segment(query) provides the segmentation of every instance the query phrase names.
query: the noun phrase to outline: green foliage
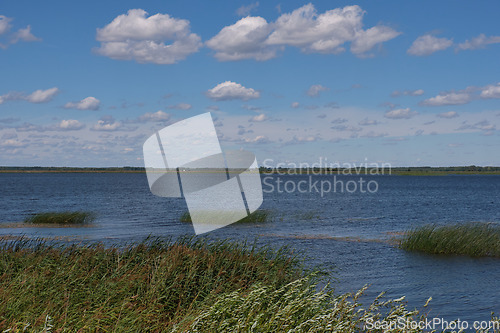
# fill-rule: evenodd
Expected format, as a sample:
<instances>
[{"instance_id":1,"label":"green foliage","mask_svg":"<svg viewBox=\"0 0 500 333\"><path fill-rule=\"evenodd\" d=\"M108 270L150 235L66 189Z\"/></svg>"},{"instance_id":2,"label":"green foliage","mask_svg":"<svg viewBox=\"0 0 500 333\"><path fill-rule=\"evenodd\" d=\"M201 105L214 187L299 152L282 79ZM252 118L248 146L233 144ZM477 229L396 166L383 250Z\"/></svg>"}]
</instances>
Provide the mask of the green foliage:
<instances>
[{"instance_id":1,"label":"green foliage","mask_svg":"<svg viewBox=\"0 0 500 333\"><path fill-rule=\"evenodd\" d=\"M24 223L39 224L84 224L91 223L95 218L95 214L90 212L76 211L67 211L65 212L51 212L39 213L31 216L25 219Z\"/></svg>"},{"instance_id":2,"label":"green foliage","mask_svg":"<svg viewBox=\"0 0 500 333\"><path fill-rule=\"evenodd\" d=\"M244 292L257 282L276 289L300 277L303 272L297 259L288 255L287 249L275 250L221 241L213 242L185 237L176 241L150 240L124 248L106 248L101 244L61 246L50 245L40 240L19 239L21 240L0 242L0 331L11 328L20 330L29 323L31 328L49 324L58 329L62 328L71 331L144 331L145 327L152 331L163 331L175 320L205 302L213 301L219 295L237 290Z\"/></svg>"},{"instance_id":3,"label":"green foliage","mask_svg":"<svg viewBox=\"0 0 500 333\"><path fill-rule=\"evenodd\" d=\"M444 226L428 225L417 228L409 231L400 242L400 248L410 251L416 251L433 254L461 255L465 255L473 257L500 257L500 226L489 223L477 223L456 224Z\"/></svg>"}]
</instances>

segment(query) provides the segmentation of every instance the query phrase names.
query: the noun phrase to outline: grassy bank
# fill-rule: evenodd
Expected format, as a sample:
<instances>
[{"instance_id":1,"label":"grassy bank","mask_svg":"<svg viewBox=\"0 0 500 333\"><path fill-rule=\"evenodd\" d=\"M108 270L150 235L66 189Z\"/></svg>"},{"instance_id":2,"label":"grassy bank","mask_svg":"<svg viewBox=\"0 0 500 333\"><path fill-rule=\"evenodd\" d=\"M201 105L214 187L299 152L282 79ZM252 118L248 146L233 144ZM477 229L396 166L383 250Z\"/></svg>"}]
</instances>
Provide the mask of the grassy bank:
<instances>
[{"instance_id":1,"label":"grassy bank","mask_svg":"<svg viewBox=\"0 0 500 333\"><path fill-rule=\"evenodd\" d=\"M417 251L432 254L459 255L465 255L473 257L500 257L500 226L486 223L466 223L443 226L429 225L424 226L408 231L400 242L400 248L410 251Z\"/></svg>"},{"instance_id":2,"label":"grassy bank","mask_svg":"<svg viewBox=\"0 0 500 333\"><path fill-rule=\"evenodd\" d=\"M106 248L98 244L83 246L51 246L41 241L32 241L25 239L1 242L0 255L0 330L12 328L20 329L29 322L31 327L42 327L50 316L50 323L56 328L65 328L71 331L99 329L103 331L144 331L145 327L153 331L162 331L176 320L208 301L213 301L220 295L238 290L243 292L257 283L275 288L279 288L300 277L303 273L295 258L285 255L284 251L249 248L243 245L224 242L209 243L186 238L176 241L149 241L120 250L116 248Z\"/></svg>"},{"instance_id":3,"label":"grassy bank","mask_svg":"<svg viewBox=\"0 0 500 333\"><path fill-rule=\"evenodd\" d=\"M37 224L87 224L92 222L95 218L95 214L90 212L78 211L67 211L65 212L51 212L39 213L31 216L25 219L24 223Z\"/></svg>"},{"instance_id":4,"label":"grassy bank","mask_svg":"<svg viewBox=\"0 0 500 333\"><path fill-rule=\"evenodd\" d=\"M177 241L150 240L123 248L106 248L99 244L63 246L51 246L41 241L22 239L0 242L0 330L11 332L266 332L419 332L422 330L374 329L368 325L376 321L425 320L425 314L407 309L403 298L384 301L381 295L364 307L358 301L365 288L354 294L335 295L328 287L317 291L318 272L304 272L299 261L284 250L258 249L254 247L222 241L210 243L192 238L184 238Z\"/></svg>"}]
</instances>

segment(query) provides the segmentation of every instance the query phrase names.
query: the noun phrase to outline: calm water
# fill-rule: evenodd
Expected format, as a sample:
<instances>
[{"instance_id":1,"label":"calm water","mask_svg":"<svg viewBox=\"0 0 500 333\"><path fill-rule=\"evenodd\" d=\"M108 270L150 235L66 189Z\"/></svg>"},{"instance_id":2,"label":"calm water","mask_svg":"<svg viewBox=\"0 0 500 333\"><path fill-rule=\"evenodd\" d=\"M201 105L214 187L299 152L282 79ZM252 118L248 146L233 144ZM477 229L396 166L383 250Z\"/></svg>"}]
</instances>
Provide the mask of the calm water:
<instances>
[{"instance_id":1,"label":"calm water","mask_svg":"<svg viewBox=\"0 0 500 333\"><path fill-rule=\"evenodd\" d=\"M431 295L430 315L449 319L474 320L489 320L491 311L500 314L500 260L488 258L476 259L457 257L440 257L408 253L380 241L389 239L392 234L426 223L444 224L457 222L478 221L500 223L498 200L500 196L500 176L446 176L442 177L362 176L365 181L375 180L379 186L376 193L347 192L341 193L339 188L323 195L315 191L305 193L277 191L277 175L266 179L264 184L273 184L274 190L268 185L263 186L265 193L262 208L274 212L274 221L258 225L230 225L202 237L259 240L262 244L288 245L306 254L311 264L320 264L333 271L338 280L334 285L339 292L355 291L366 284L372 284L367 293L367 299L371 299L383 290L391 297L406 296L410 306L420 308ZM145 174L46 174L0 174L0 235L70 236L77 239L115 243L141 240L148 236L176 236L193 233L192 225L179 222L179 216L188 209L183 199L157 198L150 193ZM21 221L30 214L43 211L60 211L65 210L90 210L99 214L94 228L6 228L1 226ZM288 191L301 180L309 183L309 176L287 175L280 178L282 182L288 182ZM358 182L359 176L336 176L345 183L350 180ZM312 181L333 181L331 176L312 176ZM332 237L352 237L359 241L338 240Z\"/></svg>"}]
</instances>

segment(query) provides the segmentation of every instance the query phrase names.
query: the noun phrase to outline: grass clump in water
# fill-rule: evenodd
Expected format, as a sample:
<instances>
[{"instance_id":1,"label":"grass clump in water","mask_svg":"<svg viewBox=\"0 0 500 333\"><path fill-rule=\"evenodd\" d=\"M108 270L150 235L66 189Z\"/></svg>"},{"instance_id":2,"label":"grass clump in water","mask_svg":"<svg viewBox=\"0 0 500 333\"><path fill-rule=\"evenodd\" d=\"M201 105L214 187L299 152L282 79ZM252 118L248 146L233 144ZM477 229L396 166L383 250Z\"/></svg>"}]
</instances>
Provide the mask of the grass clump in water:
<instances>
[{"instance_id":1,"label":"grass clump in water","mask_svg":"<svg viewBox=\"0 0 500 333\"><path fill-rule=\"evenodd\" d=\"M400 242L400 248L410 251L416 251L433 254L458 255L465 255L473 257L500 257L500 226L489 223L466 223L443 226L431 225L422 226L409 231Z\"/></svg>"},{"instance_id":2,"label":"grass clump in water","mask_svg":"<svg viewBox=\"0 0 500 333\"><path fill-rule=\"evenodd\" d=\"M95 214L91 212L77 211L67 211L65 212L51 212L39 213L31 216L25 219L24 223L39 224L87 224L93 222L95 218Z\"/></svg>"},{"instance_id":3,"label":"grass clump in water","mask_svg":"<svg viewBox=\"0 0 500 333\"><path fill-rule=\"evenodd\" d=\"M238 223L261 223L269 221L271 217L271 212L268 210L257 210L252 213L237 222ZM181 215L180 220L182 222L192 222L191 216L190 216L189 212L185 212Z\"/></svg>"}]
</instances>

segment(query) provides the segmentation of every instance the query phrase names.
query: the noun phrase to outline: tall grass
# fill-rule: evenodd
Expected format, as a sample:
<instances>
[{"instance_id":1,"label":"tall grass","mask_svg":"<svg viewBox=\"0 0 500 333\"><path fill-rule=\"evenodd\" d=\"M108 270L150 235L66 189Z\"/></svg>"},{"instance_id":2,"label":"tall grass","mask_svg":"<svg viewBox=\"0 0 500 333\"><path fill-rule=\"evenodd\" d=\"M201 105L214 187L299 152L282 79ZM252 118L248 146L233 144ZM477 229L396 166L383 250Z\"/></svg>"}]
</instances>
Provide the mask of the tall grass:
<instances>
[{"instance_id":1,"label":"tall grass","mask_svg":"<svg viewBox=\"0 0 500 333\"><path fill-rule=\"evenodd\" d=\"M400 247L405 250L416 251L433 254L461 255L465 255L473 257L484 257L488 256L495 257L500 257L500 226L489 223L467 223L442 226L431 225L427 225L410 230L400 241Z\"/></svg>"},{"instance_id":2,"label":"tall grass","mask_svg":"<svg viewBox=\"0 0 500 333\"><path fill-rule=\"evenodd\" d=\"M355 294L347 293L336 297L332 290L326 288L317 292L315 283L311 283L311 275L292 282L278 289L262 285L257 285L247 294L235 292L219 297L216 303L207 307L195 317L187 319L175 326L174 332L303 332L419 332L422 330L403 330L399 328L384 330L377 330L370 326L377 321L393 322L398 318L405 320L423 320L426 316L415 310L409 312L403 298L382 301L383 293L378 296L370 306L364 308L359 302L359 298L368 287L363 288Z\"/></svg>"},{"instance_id":3,"label":"tall grass","mask_svg":"<svg viewBox=\"0 0 500 333\"><path fill-rule=\"evenodd\" d=\"M187 238L171 241L151 240L122 249L105 247L101 244L61 246L50 245L40 240L29 240L24 238L16 241L4 241L0 243L0 331L11 328L20 329L29 323L31 327L41 327L48 322L56 328L74 331L82 330L103 331L163 331L184 314L198 307L201 303L215 300L219 295L237 290L244 292L257 282L277 289L300 277L302 270L296 258L288 255L285 249L274 251L268 248L260 248L221 241L210 243L206 241Z\"/></svg>"},{"instance_id":4,"label":"tall grass","mask_svg":"<svg viewBox=\"0 0 500 333\"><path fill-rule=\"evenodd\" d=\"M238 223L261 223L269 221L271 217L271 212L268 210L257 210L252 213L237 222ZM190 216L189 212L185 212L181 215L180 220L182 222L192 222L191 216Z\"/></svg>"},{"instance_id":5,"label":"tall grass","mask_svg":"<svg viewBox=\"0 0 500 333\"><path fill-rule=\"evenodd\" d=\"M64 212L51 212L39 213L26 218L24 222L34 224L84 224L91 223L95 218L95 214L90 212L78 211L68 211Z\"/></svg>"}]
</instances>

